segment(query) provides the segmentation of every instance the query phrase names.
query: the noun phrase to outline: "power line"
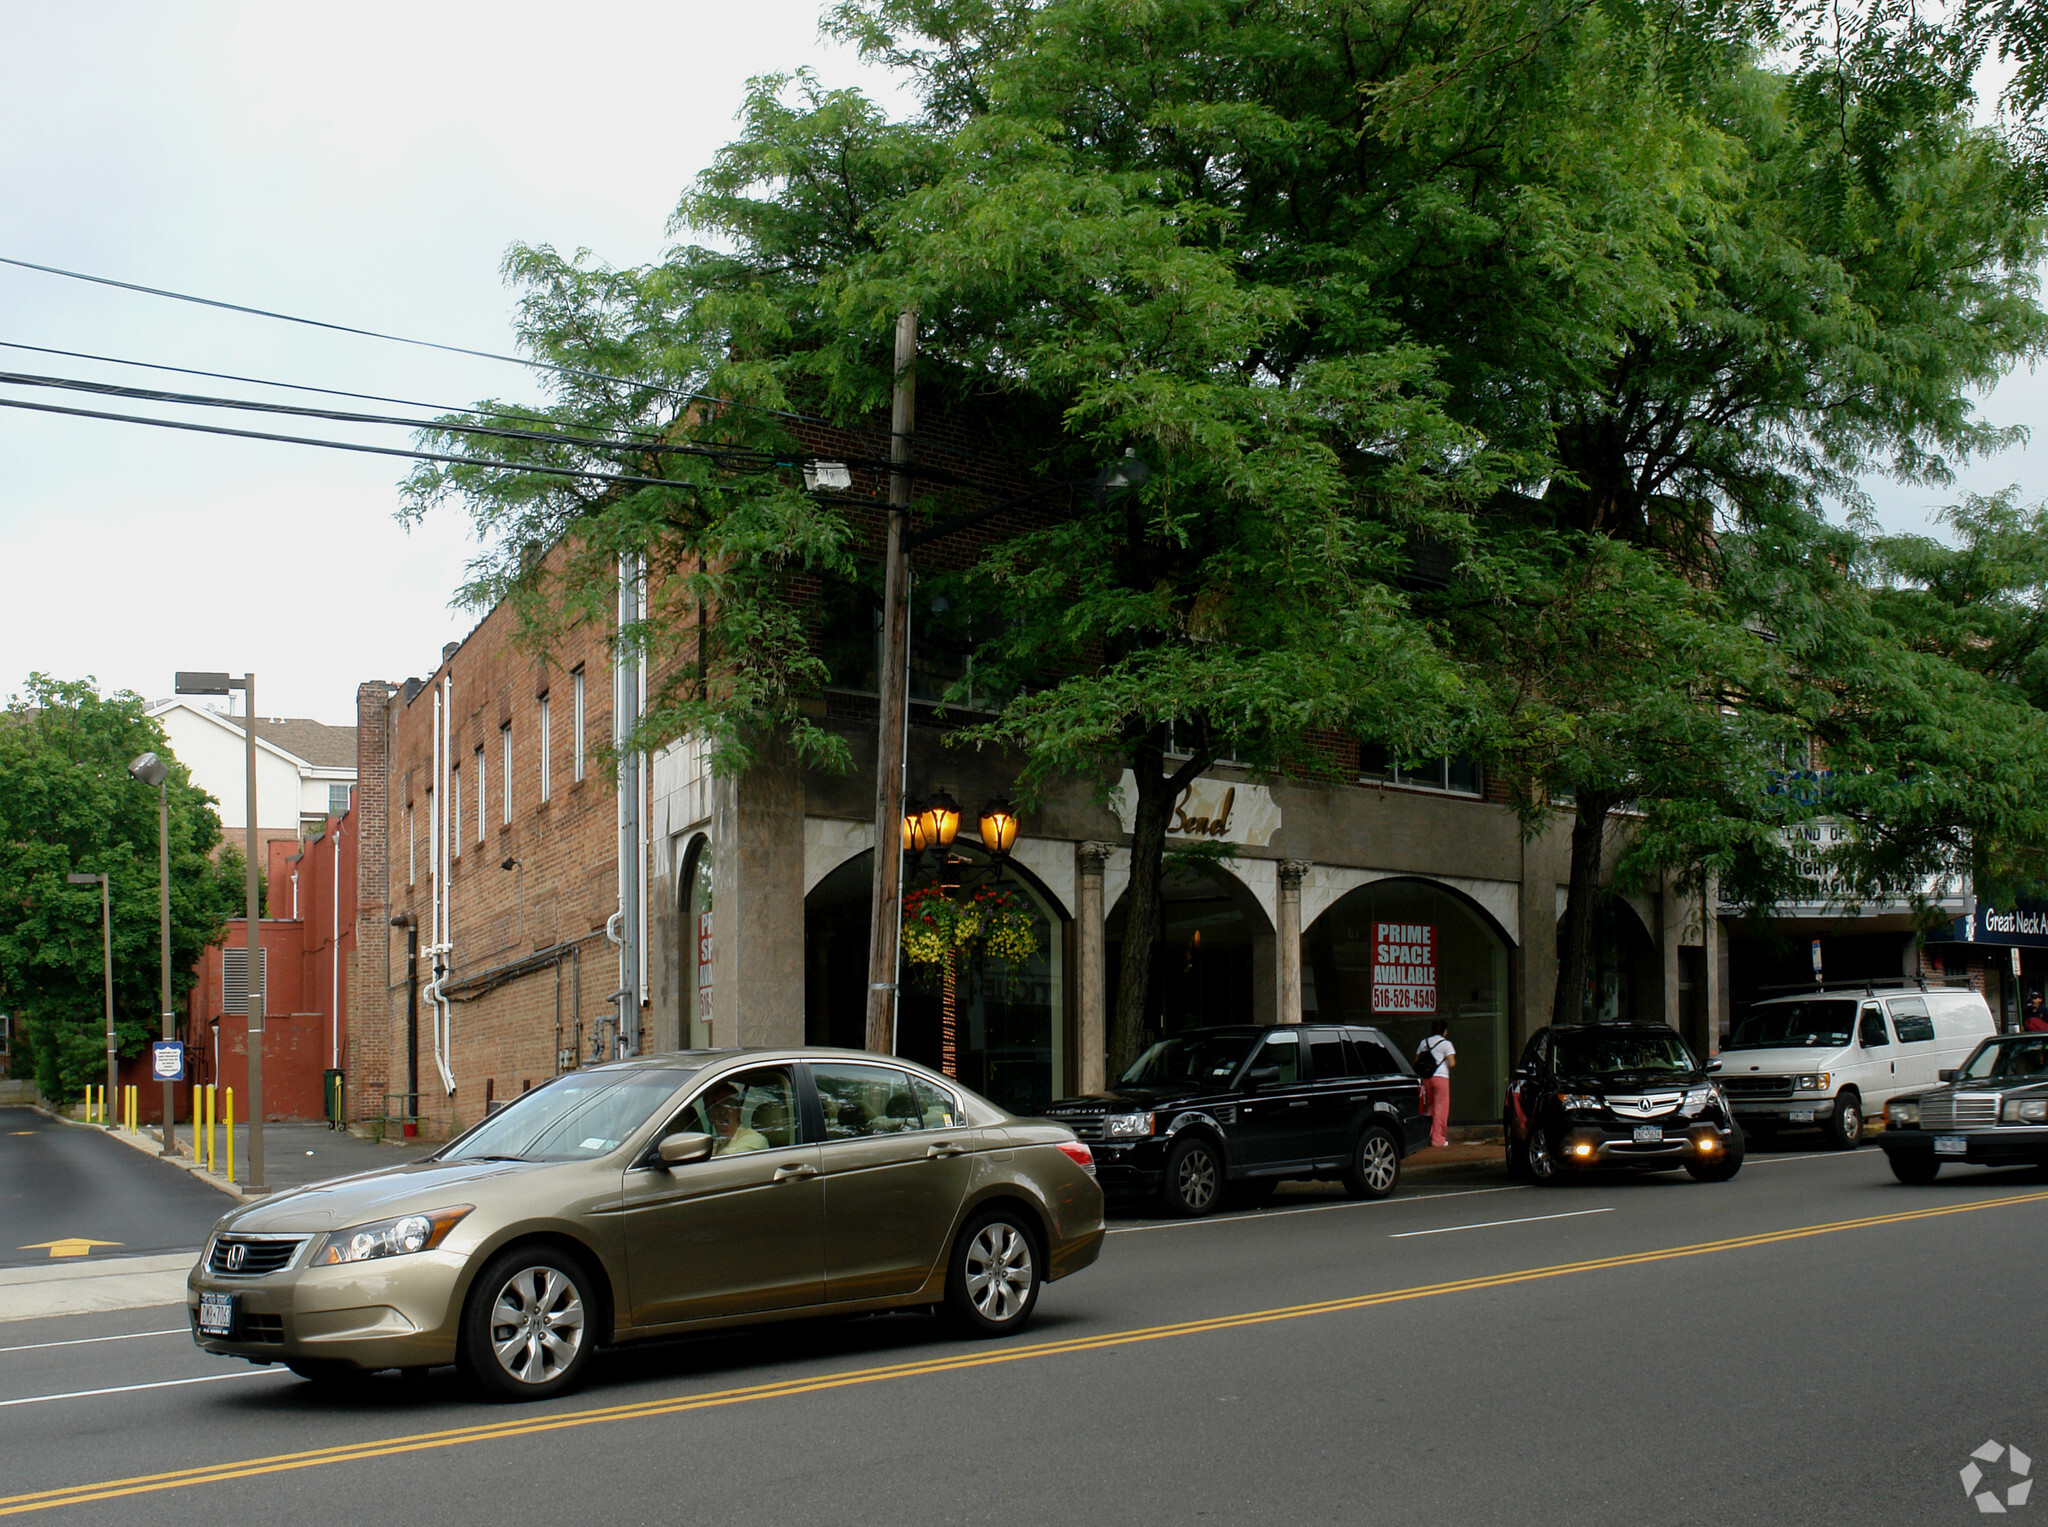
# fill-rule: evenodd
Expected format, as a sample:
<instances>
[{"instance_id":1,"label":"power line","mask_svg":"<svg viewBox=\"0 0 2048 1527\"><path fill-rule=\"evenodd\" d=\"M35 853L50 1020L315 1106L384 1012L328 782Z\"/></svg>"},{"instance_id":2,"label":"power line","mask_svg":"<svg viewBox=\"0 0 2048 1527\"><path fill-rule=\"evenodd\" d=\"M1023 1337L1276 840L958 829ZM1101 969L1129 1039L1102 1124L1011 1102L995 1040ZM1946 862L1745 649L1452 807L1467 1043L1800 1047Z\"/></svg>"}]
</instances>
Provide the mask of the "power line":
<instances>
[{"instance_id":1,"label":"power line","mask_svg":"<svg viewBox=\"0 0 2048 1527\"><path fill-rule=\"evenodd\" d=\"M477 466L637 486L655 486L684 489L694 486L663 478L544 465L509 462L491 458L421 451L309 437L302 437L231 428L224 426L121 414L0 398L0 407L81 418L119 422L232 437L286 443L408 459Z\"/></svg>"},{"instance_id":2,"label":"power line","mask_svg":"<svg viewBox=\"0 0 2048 1527\"><path fill-rule=\"evenodd\" d=\"M581 446L590 449L702 456L724 463L744 462L748 467L771 467L788 463L770 453L753 450L651 441L609 441L554 431L533 431L486 425L465 425L252 400L216 397L41 375L0 372L0 384L63 389L142 401L230 409L341 422L431 430L493 438Z\"/></svg>"},{"instance_id":3,"label":"power line","mask_svg":"<svg viewBox=\"0 0 2048 1527\"><path fill-rule=\"evenodd\" d=\"M0 347L115 366L156 371L322 395L484 417L504 417L544 423L555 422L540 414L520 408L485 409L473 406L454 405L324 387L116 357L24 343L0 340ZM649 431L625 426L625 434L653 437Z\"/></svg>"},{"instance_id":4,"label":"power line","mask_svg":"<svg viewBox=\"0 0 2048 1527\"><path fill-rule=\"evenodd\" d=\"M819 417L721 398L659 383L546 361L398 335L139 284L0 255L0 264L157 297L347 334L552 372L557 374L658 392L689 402L747 409L790 421L885 438L891 432L873 427L839 423ZM925 440L913 435L910 439L974 460L972 453L943 441Z\"/></svg>"}]
</instances>

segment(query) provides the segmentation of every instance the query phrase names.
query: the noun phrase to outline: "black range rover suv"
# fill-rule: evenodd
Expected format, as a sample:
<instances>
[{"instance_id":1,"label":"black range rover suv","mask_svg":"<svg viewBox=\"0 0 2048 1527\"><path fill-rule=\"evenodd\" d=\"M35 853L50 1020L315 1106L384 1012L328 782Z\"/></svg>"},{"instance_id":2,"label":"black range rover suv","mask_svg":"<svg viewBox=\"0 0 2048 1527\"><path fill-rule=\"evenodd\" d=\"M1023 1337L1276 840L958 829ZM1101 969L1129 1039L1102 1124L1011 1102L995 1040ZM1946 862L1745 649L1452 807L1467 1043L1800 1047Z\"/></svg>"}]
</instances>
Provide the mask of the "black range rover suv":
<instances>
[{"instance_id":1,"label":"black range rover suv","mask_svg":"<svg viewBox=\"0 0 2048 1527\"><path fill-rule=\"evenodd\" d=\"M1699 1064L1675 1032L1660 1025L1602 1024L1549 1026L1532 1036L1508 1083L1503 1120L1509 1172L1520 1179L1550 1184L1568 1170L1596 1168L1672 1169L1682 1167L1698 1181L1725 1181L1736 1175L1744 1159L1744 1140L1720 1088L1709 1079L1721 1063Z\"/></svg>"},{"instance_id":2,"label":"black range rover suv","mask_svg":"<svg viewBox=\"0 0 2048 1527\"><path fill-rule=\"evenodd\" d=\"M1057 1101L1043 1115L1072 1129L1092 1149L1104 1193L1125 1199L1154 1196L1169 1214L1195 1217L1219 1207L1228 1186L1240 1199L1257 1200L1287 1178L1340 1178L1354 1197L1381 1198L1396 1190L1402 1157L1428 1140L1428 1120L1418 1112L1418 1085L1413 1072L1382 1033L1369 1027L1284 1026L1196 1029L1153 1044L1107 1092Z\"/></svg>"}]
</instances>

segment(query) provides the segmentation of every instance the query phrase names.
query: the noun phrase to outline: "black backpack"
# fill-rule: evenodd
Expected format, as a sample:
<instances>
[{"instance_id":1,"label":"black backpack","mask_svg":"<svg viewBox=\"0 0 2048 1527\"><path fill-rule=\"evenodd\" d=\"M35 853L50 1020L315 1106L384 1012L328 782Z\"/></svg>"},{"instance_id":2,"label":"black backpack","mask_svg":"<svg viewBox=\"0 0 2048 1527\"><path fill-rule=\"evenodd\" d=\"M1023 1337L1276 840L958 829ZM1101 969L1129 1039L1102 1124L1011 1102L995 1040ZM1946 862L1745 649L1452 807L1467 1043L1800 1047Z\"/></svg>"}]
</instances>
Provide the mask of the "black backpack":
<instances>
[{"instance_id":1,"label":"black backpack","mask_svg":"<svg viewBox=\"0 0 2048 1527\"><path fill-rule=\"evenodd\" d=\"M1422 1041L1414 1057L1414 1065L1419 1079L1427 1079L1435 1075L1438 1069L1438 1060L1431 1046L1433 1035Z\"/></svg>"}]
</instances>

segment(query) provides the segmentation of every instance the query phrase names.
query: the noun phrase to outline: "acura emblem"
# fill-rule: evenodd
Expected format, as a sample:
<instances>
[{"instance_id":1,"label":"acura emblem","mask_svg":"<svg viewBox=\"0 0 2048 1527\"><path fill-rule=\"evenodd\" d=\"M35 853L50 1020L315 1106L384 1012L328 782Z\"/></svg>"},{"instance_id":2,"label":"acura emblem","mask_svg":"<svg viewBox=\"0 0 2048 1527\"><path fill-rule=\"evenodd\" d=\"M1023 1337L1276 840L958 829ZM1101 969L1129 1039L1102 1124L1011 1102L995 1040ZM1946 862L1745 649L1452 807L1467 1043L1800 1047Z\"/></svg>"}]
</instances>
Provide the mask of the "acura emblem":
<instances>
[{"instance_id":1,"label":"acura emblem","mask_svg":"<svg viewBox=\"0 0 2048 1527\"><path fill-rule=\"evenodd\" d=\"M1639 1103L1639 1107L1646 1111L1650 1110L1653 1106L1653 1100L1647 1097L1643 1097Z\"/></svg>"},{"instance_id":2,"label":"acura emblem","mask_svg":"<svg viewBox=\"0 0 2048 1527\"><path fill-rule=\"evenodd\" d=\"M246 1253L246 1246L240 1243L230 1244L227 1250L226 1266L229 1271L239 1271L244 1264Z\"/></svg>"}]
</instances>

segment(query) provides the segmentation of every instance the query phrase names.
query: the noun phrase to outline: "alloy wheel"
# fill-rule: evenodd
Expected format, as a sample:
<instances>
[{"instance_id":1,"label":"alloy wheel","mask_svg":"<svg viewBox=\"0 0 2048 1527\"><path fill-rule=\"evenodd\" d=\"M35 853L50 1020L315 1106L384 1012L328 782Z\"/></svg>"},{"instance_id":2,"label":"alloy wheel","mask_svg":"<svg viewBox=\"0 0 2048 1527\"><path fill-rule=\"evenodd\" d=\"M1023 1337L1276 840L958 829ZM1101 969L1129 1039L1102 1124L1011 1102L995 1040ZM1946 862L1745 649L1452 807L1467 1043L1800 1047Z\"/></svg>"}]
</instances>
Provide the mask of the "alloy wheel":
<instances>
[{"instance_id":1,"label":"alloy wheel","mask_svg":"<svg viewBox=\"0 0 2048 1527\"><path fill-rule=\"evenodd\" d=\"M975 1311L992 1324L1008 1323L1026 1308L1033 1281L1032 1249L1028 1237L1015 1226L1003 1220L993 1220L971 1238L965 1256L965 1287Z\"/></svg>"},{"instance_id":2,"label":"alloy wheel","mask_svg":"<svg viewBox=\"0 0 2048 1527\"><path fill-rule=\"evenodd\" d=\"M1374 1194L1384 1194L1392 1189L1398 1174L1398 1158L1392 1141L1382 1132L1375 1130L1367 1135L1360 1145L1360 1162L1361 1174Z\"/></svg>"},{"instance_id":3,"label":"alloy wheel","mask_svg":"<svg viewBox=\"0 0 2048 1527\"><path fill-rule=\"evenodd\" d=\"M1208 1150L1198 1147L1187 1151L1181 1156L1176 1173L1175 1188L1181 1203L1192 1214L1204 1213L1215 1199L1219 1184L1218 1162Z\"/></svg>"},{"instance_id":4,"label":"alloy wheel","mask_svg":"<svg viewBox=\"0 0 2048 1527\"><path fill-rule=\"evenodd\" d=\"M1552 1152L1547 1130L1539 1125L1529 1133L1526 1150L1529 1173L1538 1181L1551 1181L1557 1172L1557 1162Z\"/></svg>"},{"instance_id":5,"label":"alloy wheel","mask_svg":"<svg viewBox=\"0 0 2048 1527\"><path fill-rule=\"evenodd\" d=\"M520 1384L539 1385L554 1381L572 1365L582 1348L587 1331L583 1301L574 1281L554 1267L538 1265L521 1269L505 1281L492 1302L488 1333L495 1358L503 1372Z\"/></svg>"}]
</instances>

